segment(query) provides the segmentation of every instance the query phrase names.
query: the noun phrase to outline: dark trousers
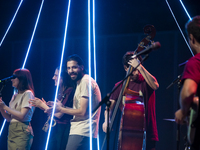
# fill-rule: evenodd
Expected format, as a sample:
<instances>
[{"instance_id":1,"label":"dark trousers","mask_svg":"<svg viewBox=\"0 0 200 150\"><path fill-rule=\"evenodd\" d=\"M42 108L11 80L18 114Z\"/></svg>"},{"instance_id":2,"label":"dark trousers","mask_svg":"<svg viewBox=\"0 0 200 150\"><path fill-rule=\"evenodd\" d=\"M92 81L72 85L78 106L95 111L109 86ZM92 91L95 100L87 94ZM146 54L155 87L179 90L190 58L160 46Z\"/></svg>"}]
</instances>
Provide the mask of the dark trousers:
<instances>
[{"instance_id":1,"label":"dark trousers","mask_svg":"<svg viewBox=\"0 0 200 150\"><path fill-rule=\"evenodd\" d=\"M70 135L69 138L68 143L66 149L67 150L90 150L90 138L85 136L77 135ZM97 140L96 138L92 138L92 150L97 150Z\"/></svg>"},{"instance_id":2,"label":"dark trousers","mask_svg":"<svg viewBox=\"0 0 200 150\"><path fill-rule=\"evenodd\" d=\"M49 150L65 150L68 140L70 128L70 123L66 124L58 124L57 122L56 126L52 127L52 129L49 142L48 149Z\"/></svg>"}]
</instances>

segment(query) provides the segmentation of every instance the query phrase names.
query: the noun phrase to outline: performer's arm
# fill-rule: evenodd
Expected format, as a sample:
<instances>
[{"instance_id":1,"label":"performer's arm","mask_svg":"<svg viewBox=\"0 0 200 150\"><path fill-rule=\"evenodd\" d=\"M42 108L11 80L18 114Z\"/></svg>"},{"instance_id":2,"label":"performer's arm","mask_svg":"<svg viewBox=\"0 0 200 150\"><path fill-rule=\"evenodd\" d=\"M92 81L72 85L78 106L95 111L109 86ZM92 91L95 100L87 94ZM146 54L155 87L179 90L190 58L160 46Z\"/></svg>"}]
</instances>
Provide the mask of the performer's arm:
<instances>
[{"instance_id":1,"label":"performer's arm","mask_svg":"<svg viewBox=\"0 0 200 150\"><path fill-rule=\"evenodd\" d=\"M36 99L30 99L29 102L32 106L40 108L40 109L45 111L45 110L49 109L49 106L47 106L46 102L42 97L42 100L38 98L34 98ZM64 114L59 112L58 112L54 114L54 116L60 119Z\"/></svg>"},{"instance_id":2,"label":"performer's arm","mask_svg":"<svg viewBox=\"0 0 200 150\"><path fill-rule=\"evenodd\" d=\"M26 107L21 109L21 111L17 111L13 109L12 109L4 104L5 105L1 108L3 109L9 113L10 114L14 116L12 117L20 121L24 121L23 120L27 114L30 108ZM7 118L8 123L11 119L11 117L9 117L9 115L4 114L5 118L6 120Z\"/></svg>"},{"instance_id":3,"label":"performer's arm","mask_svg":"<svg viewBox=\"0 0 200 150\"><path fill-rule=\"evenodd\" d=\"M35 99L29 99L29 102L32 106L40 108L41 110L45 110L49 108L46 104L46 102L42 97L42 100L38 98L35 97Z\"/></svg>"},{"instance_id":4,"label":"performer's arm","mask_svg":"<svg viewBox=\"0 0 200 150\"><path fill-rule=\"evenodd\" d=\"M14 118L18 120L23 121L23 120L27 114L30 108L26 107L22 108L21 111L19 111L12 109L5 104L0 97L0 106L1 112L4 118L9 122L11 120L11 116L9 114L13 115L13 119ZM5 112L6 110L7 112L7 113Z\"/></svg>"},{"instance_id":5,"label":"performer's arm","mask_svg":"<svg viewBox=\"0 0 200 150\"><path fill-rule=\"evenodd\" d=\"M186 79L184 82L180 95L180 99L179 100L180 104L180 108L175 114L175 118L176 122L181 124L187 115L191 106L192 102L197 90L197 84L194 80L190 79Z\"/></svg>"},{"instance_id":6,"label":"performer's arm","mask_svg":"<svg viewBox=\"0 0 200 150\"><path fill-rule=\"evenodd\" d=\"M140 64L137 69L139 70L139 71L142 75L149 86L154 90L158 89L159 87L159 85L155 77L153 76ZM136 67L139 63L139 60L135 59L133 59L129 61L129 63L132 67Z\"/></svg>"},{"instance_id":7,"label":"performer's arm","mask_svg":"<svg viewBox=\"0 0 200 150\"><path fill-rule=\"evenodd\" d=\"M82 97L80 100L80 108L76 109L75 109L68 107L62 107L60 102L57 102L56 105L56 112L64 113L66 114L78 116L87 116L88 114L87 115L88 103L88 99L90 98L86 97ZM48 113L52 111L51 109L53 108L50 108L45 111ZM53 105L53 102L48 102L48 104Z\"/></svg>"},{"instance_id":8,"label":"performer's arm","mask_svg":"<svg viewBox=\"0 0 200 150\"><path fill-rule=\"evenodd\" d=\"M106 132L107 130L107 116L108 118L107 113L107 107L104 113L104 116L105 120L102 126L103 131ZM116 103L115 100L110 99L111 105L109 111L110 109L109 114L109 122L113 111L113 109Z\"/></svg>"},{"instance_id":9,"label":"performer's arm","mask_svg":"<svg viewBox=\"0 0 200 150\"><path fill-rule=\"evenodd\" d=\"M138 68L138 69L144 78L147 83L153 90L157 90L159 87L159 85L155 77L150 74L141 64Z\"/></svg>"},{"instance_id":10,"label":"performer's arm","mask_svg":"<svg viewBox=\"0 0 200 150\"><path fill-rule=\"evenodd\" d=\"M188 113L190 108L193 101L193 99L196 93L197 89L197 84L194 80L190 79L186 79L184 82L183 87L180 94L180 106L184 114L187 114Z\"/></svg>"},{"instance_id":11,"label":"performer's arm","mask_svg":"<svg viewBox=\"0 0 200 150\"><path fill-rule=\"evenodd\" d=\"M4 109L0 109L0 111L3 117L4 117L9 123L11 119L11 115L7 113L6 112Z\"/></svg>"}]
</instances>

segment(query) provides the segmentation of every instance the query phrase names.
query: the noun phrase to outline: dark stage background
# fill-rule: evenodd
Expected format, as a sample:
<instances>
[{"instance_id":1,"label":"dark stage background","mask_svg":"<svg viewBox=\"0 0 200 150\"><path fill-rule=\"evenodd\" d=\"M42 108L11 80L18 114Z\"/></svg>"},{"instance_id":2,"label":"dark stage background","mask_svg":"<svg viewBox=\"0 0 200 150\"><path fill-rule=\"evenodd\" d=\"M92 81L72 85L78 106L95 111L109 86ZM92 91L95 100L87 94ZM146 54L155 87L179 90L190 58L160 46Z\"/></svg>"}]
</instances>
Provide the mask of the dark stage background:
<instances>
[{"instance_id":1,"label":"dark stage background","mask_svg":"<svg viewBox=\"0 0 200 150\"><path fill-rule=\"evenodd\" d=\"M161 87L156 92L156 113L159 138L159 142L157 142L157 150L176 150L176 123L165 121L164 118L174 118L174 113L177 109L178 90L176 84L166 91L166 87L183 72L183 68L178 68L178 64L186 61L192 56L181 35L164 0L142 0L138 1L128 0L118 0L114 1L108 0L100 0L96 2L96 39L97 61L97 81L101 90L102 98L112 89L115 83L122 79L125 75L121 61L123 56L126 52L135 50L138 44L145 36L143 33L143 27L147 24L152 24L158 30L154 41L159 41L162 46L159 50L151 52L150 56L144 63L145 68L156 77ZM44 5L30 52L25 68L31 71L35 88L35 96L47 100L53 100L55 93L54 83L52 79L55 68L59 65L62 47L67 6L67 1L60 1L49 0L44 2ZM4 42L0 48L0 79L12 75L13 70L22 66L29 43L34 26L41 0L25 0ZM81 56L85 62L86 69L88 69L87 65L88 61L87 30L87 1L79 0L72 0L69 22L65 54L64 58L75 53ZM35 135L32 150L44 150L46 141L46 134L41 130L47 118L43 111L36 109L32 121L33 130ZM0 39L2 38L19 3L19 0L12 1L4 0L0 0ZM182 29L184 29L184 24L189 20L178 0L168 0ZM188 10L191 16L199 15L199 7L200 2L197 0L182 0ZM9 82L2 92L5 103L8 104L11 98L13 90ZM7 123L0 138L0 149L5 150L7 137L8 123ZM183 139L186 134L186 128L184 125L181 129L181 150L184 144ZM102 141L104 135L101 128L103 120L103 111L100 122L100 141ZM4 120L0 114L0 126Z\"/></svg>"}]
</instances>

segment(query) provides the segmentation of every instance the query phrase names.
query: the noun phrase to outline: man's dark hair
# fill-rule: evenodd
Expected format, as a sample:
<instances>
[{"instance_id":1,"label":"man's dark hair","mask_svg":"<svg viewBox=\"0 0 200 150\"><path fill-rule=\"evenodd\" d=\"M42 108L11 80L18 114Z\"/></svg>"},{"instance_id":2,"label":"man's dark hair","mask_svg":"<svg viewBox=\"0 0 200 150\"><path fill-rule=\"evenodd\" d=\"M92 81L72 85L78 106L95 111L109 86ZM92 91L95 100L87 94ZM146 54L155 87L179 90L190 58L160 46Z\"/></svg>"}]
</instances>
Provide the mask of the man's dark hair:
<instances>
[{"instance_id":1,"label":"man's dark hair","mask_svg":"<svg viewBox=\"0 0 200 150\"><path fill-rule=\"evenodd\" d=\"M122 59L122 64L128 68L129 68L129 63L128 65L129 60L130 60L134 58L130 58L136 53L133 51L130 51L126 52ZM141 62L142 58L140 55L138 58Z\"/></svg>"},{"instance_id":2,"label":"man's dark hair","mask_svg":"<svg viewBox=\"0 0 200 150\"><path fill-rule=\"evenodd\" d=\"M76 61L77 62L80 67L81 65L84 66L83 60L80 58L81 57L76 54L74 54L70 56L67 58L66 65L68 61ZM86 73L85 66L83 72Z\"/></svg>"},{"instance_id":3,"label":"man's dark hair","mask_svg":"<svg viewBox=\"0 0 200 150\"><path fill-rule=\"evenodd\" d=\"M185 26L188 37L189 37L190 34L192 34L199 44L200 42L200 16L195 16L193 19L188 21Z\"/></svg>"},{"instance_id":4,"label":"man's dark hair","mask_svg":"<svg viewBox=\"0 0 200 150\"><path fill-rule=\"evenodd\" d=\"M131 58L134 54L134 52L133 51L130 51L126 52L122 59L122 64L128 68L129 66L128 62L130 62L128 61L132 59Z\"/></svg>"},{"instance_id":5,"label":"man's dark hair","mask_svg":"<svg viewBox=\"0 0 200 150\"><path fill-rule=\"evenodd\" d=\"M80 67L81 64L82 65L84 66L83 60L80 58L81 57L76 54L74 54L72 55L67 58L67 62L70 61L76 61Z\"/></svg>"}]
</instances>

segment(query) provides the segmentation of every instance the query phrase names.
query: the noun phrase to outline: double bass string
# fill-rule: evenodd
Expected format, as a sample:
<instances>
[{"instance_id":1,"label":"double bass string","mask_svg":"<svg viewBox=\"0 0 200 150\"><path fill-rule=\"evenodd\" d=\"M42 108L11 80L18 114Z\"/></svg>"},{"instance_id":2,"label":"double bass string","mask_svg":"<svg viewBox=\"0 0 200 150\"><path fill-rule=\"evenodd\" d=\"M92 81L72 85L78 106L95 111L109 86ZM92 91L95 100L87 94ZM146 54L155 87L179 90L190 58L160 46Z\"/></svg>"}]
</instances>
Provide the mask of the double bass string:
<instances>
[{"instance_id":1,"label":"double bass string","mask_svg":"<svg viewBox=\"0 0 200 150\"><path fill-rule=\"evenodd\" d=\"M14 15L5 33L0 43L0 48L4 40L12 25L18 12L18 11L20 8L23 1L24 0L21 0ZM1 135L1 130L0 132L0 137Z\"/></svg>"},{"instance_id":2,"label":"double bass string","mask_svg":"<svg viewBox=\"0 0 200 150\"><path fill-rule=\"evenodd\" d=\"M29 44L28 49L26 53L26 54L23 65L22 64L22 68L23 70L25 65L27 61L27 60L30 50L34 36L37 26L40 16L44 1L45 0L42 0L42 1L39 11L36 22L34 28L31 39ZM3 131L6 121L6 119L4 119L0 132L0 137L1 135L1 134ZM24 0L20 1L22 2ZM20 5L21 7L21 2Z\"/></svg>"},{"instance_id":3,"label":"double bass string","mask_svg":"<svg viewBox=\"0 0 200 150\"><path fill-rule=\"evenodd\" d=\"M167 0L166 1L166 2L171 13L178 27L180 32L181 32L181 34L189 49L192 55L193 57L194 55L190 47L188 42L187 41L187 40L184 35L181 29L175 16ZM184 8L185 8L185 7L184 6Z\"/></svg>"},{"instance_id":4,"label":"double bass string","mask_svg":"<svg viewBox=\"0 0 200 150\"><path fill-rule=\"evenodd\" d=\"M45 148L45 150L47 150L50 136L52 124L55 111L55 106L57 98L59 85L60 79L61 70L63 62L63 58L65 50L66 40L67 31L68 27L69 13L70 12L71 0L69 0L68 3L67 13L66 20L65 29L63 41L63 45L62 49L61 58L59 71L58 80L57 84L56 91L54 99L54 103L53 110L51 117L50 126L48 133L47 140Z\"/></svg>"}]
</instances>

